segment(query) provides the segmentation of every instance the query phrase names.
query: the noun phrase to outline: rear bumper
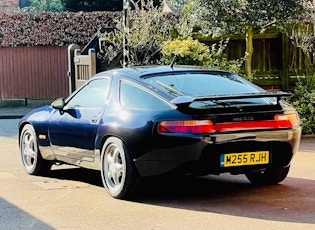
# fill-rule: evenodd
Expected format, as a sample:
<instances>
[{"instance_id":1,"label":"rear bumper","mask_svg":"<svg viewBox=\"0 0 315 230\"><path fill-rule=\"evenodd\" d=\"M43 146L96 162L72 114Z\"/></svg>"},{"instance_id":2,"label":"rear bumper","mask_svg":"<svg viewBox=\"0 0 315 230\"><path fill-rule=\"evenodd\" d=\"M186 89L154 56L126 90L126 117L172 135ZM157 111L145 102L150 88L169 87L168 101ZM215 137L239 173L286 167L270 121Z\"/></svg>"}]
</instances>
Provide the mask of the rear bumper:
<instances>
[{"instance_id":1,"label":"rear bumper","mask_svg":"<svg viewBox=\"0 0 315 230\"><path fill-rule=\"evenodd\" d=\"M154 176L172 172L210 174L217 174L225 172L238 173L245 173L254 170L272 167L279 168L289 165L294 155L298 150L301 137L301 127L294 128L296 129L285 130L238 133L216 134L205 136L199 138L185 137L180 138L176 136L176 141L173 145L172 137L165 139L172 142L166 145L153 150L136 159L135 164L141 176ZM270 163L266 165L247 166L223 168L220 167L220 154L241 152L260 151L270 151Z\"/></svg>"}]
</instances>

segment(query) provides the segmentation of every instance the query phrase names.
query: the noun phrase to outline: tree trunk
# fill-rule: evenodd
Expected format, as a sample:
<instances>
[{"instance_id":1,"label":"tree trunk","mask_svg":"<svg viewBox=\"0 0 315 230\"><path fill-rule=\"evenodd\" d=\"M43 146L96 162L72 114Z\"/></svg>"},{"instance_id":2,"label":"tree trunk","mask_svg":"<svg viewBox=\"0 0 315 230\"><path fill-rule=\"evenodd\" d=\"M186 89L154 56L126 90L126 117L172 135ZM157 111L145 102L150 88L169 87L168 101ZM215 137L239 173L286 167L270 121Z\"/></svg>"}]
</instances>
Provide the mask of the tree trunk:
<instances>
[{"instance_id":1,"label":"tree trunk","mask_svg":"<svg viewBox=\"0 0 315 230\"><path fill-rule=\"evenodd\" d=\"M247 28L246 33L246 51L245 64L245 68L246 74L248 78L248 79L252 79L252 65L253 47L253 27L251 26Z\"/></svg>"},{"instance_id":2,"label":"tree trunk","mask_svg":"<svg viewBox=\"0 0 315 230\"><path fill-rule=\"evenodd\" d=\"M50 0L46 0L46 10L49 11L50 11Z\"/></svg>"}]
</instances>

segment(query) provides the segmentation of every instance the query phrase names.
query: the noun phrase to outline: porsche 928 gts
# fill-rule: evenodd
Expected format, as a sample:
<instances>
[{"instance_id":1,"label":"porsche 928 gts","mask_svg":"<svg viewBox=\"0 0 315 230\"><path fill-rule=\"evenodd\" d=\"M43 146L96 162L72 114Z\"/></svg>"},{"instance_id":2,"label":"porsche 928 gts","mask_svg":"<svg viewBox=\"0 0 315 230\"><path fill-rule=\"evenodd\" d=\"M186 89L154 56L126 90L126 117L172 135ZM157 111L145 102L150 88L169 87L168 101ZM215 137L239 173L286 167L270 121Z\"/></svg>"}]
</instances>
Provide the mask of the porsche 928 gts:
<instances>
[{"instance_id":1,"label":"porsche 928 gts","mask_svg":"<svg viewBox=\"0 0 315 230\"><path fill-rule=\"evenodd\" d=\"M34 175L48 173L53 164L68 164L100 171L104 187L112 197L122 199L135 195L141 180L148 177L167 175L202 175L228 173L235 174L245 174L252 184L277 184L286 178L290 168L290 163L299 146L301 135L301 128L298 115L294 108L283 100L290 93L280 92L269 92L230 72L214 70L163 66L161 67L147 67L127 68L107 71L97 74L78 90L65 99L59 98L50 105L36 109L22 118L19 124L19 144L23 165L27 173Z\"/></svg>"}]
</instances>

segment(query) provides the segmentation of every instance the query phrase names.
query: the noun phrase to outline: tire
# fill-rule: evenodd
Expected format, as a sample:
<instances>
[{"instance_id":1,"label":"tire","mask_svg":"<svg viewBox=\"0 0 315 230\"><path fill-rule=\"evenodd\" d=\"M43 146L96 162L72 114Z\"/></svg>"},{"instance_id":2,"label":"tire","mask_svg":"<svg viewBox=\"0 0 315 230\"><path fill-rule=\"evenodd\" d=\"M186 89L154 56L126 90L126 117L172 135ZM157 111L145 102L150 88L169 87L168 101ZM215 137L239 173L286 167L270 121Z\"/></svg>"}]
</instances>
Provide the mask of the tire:
<instances>
[{"instance_id":1,"label":"tire","mask_svg":"<svg viewBox=\"0 0 315 230\"><path fill-rule=\"evenodd\" d=\"M20 151L24 168L27 173L31 175L45 175L50 171L52 164L48 161L44 160L41 155L39 150L38 145L36 134L34 129L32 125L28 124L24 126L20 135Z\"/></svg>"},{"instance_id":2,"label":"tire","mask_svg":"<svg viewBox=\"0 0 315 230\"><path fill-rule=\"evenodd\" d=\"M120 199L125 199L133 197L136 193L140 186L141 179L135 167L131 157L129 153L125 144L119 139L114 137L109 137L106 141L102 149L101 160L101 173L103 184L106 190L112 197Z\"/></svg>"},{"instance_id":3,"label":"tire","mask_svg":"<svg viewBox=\"0 0 315 230\"><path fill-rule=\"evenodd\" d=\"M247 173L246 176L251 183L257 185L272 185L277 184L284 180L287 176L290 169L290 166L285 167L280 169L268 169L265 171L259 172L255 172Z\"/></svg>"}]
</instances>

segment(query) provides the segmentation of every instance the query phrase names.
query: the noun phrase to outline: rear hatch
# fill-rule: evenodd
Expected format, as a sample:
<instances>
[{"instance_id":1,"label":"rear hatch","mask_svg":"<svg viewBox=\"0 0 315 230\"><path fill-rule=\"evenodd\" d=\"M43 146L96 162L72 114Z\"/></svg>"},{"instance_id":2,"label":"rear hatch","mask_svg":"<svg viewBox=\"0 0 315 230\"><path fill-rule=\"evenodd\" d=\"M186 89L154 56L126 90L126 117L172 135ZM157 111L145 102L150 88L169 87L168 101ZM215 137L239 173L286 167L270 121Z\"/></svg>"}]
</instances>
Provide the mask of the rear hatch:
<instances>
[{"instance_id":1,"label":"rear hatch","mask_svg":"<svg viewBox=\"0 0 315 230\"><path fill-rule=\"evenodd\" d=\"M204 71L200 70L186 71L174 71L161 74L143 77L143 80L151 85L168 97L171 102L177 106L177 110L183 113L191 115L193 119L205 121L201 123L209 128L208 133L243 131L264 129L286 128L290 127L286 117L281 117L285 112L285 104L280 103L281 98L289 96L292 94L281 92L268 92L257 86L234 74L221 71ZM170 126L182 126L180 123L176 124L166 122L164 127L172 129ZM188 122L187 125L190 126L194 124ZM202 132L207 131L205 127Z\"/></svg>"}]
</instances>

